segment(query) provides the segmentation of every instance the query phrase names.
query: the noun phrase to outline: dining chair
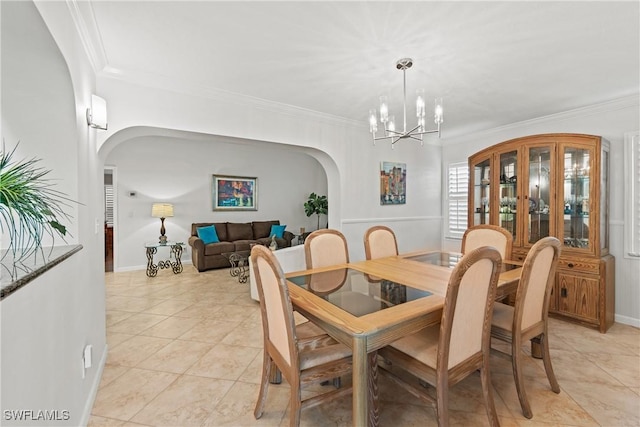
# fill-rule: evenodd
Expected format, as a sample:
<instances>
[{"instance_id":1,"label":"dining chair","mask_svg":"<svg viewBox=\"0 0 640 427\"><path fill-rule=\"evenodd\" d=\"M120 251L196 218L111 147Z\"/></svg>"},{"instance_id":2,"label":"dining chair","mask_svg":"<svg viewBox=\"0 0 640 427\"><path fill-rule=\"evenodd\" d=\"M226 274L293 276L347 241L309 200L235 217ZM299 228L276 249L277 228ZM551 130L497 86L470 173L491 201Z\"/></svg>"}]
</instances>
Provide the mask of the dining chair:
<instances>
[{"instance_id":1,"label":"dining chair","mask_svg":"<svg viewBox=\"0 0 640 427\"><path fill-rule=\"evenodd\" d=\"M365 232L364 237L365 256L367 260L381 258L391 256L398 255L398 250L396 236L391 228L379 225L370 228Z\"/></svg>"},{"instance_id":2,"label":"dining chair","mask_svg":"<svg viewBox=\"0 0 640 427\"><path fill-rule=\"evenodd\" d=\"M262 416L267 396L267 390L273 368L278 369L290 385L290 426L298 426L300 422L301 410L344 396L352 392L351 386L334 389L303 399L302 388L308 384L333 379L352 372L352 353L348 347L336 341L313 323L306 322L296 326L288 289L282 270L276 258L268 248L261 246L255 246L250 253L259 294L264 338L263 364L260 391L254 412L256 420Z\"/></svg>"},{"instance_id":3,"label":"dining chair","mask_svg":"<svg viewBox=\"0 0 640 427\"><path fill-rule=\"evenodd\" d=\"M510 260L512 255L513 238L512 234L504 228L498 226L486 224L471 226L464 232L460 251L464 254L482 246L493 246L498 250L503 260Z\"/></svg>"},{"instance_id":4,"label":"dining chair","mask_svg":"<svg viewBox=\"0 0 640 427\"><path fill-rule=\"evenodd\" d=\"M340 231L333 229L321 229L313 232L306 238L304 243L306 264L307 269L317 268L347 263L349 262L348 245L345 237Z\"/></svg>"},{"instance_id":5,"label":"dining chair","mask_svg":"<svg viewBox=\"0 0 640 427\"><path fill-rule=\"evenodd\" d=\"M491 318L501 264L501 257L496 249L489 247L482 247L466 253L453 270L448 285L440 324L426 328L418 332L401 338L377 352L384 359L380 365L382 373L416 397L431 403L435 403L438 426L448 426L448 410L449 388L479 370L485 407L491 426L498 426L499 422L495 408L489 366ZM422 385L425 382L435 387L435 399L429 395Z\"/></svg>"},{"instance_id":6,"label":"dining chair","mask_svg":"<svg viewBox=\"0 0 640 427\"><path fill-rule=\"evenodd\" d=\"M527 340L531 340L540 345L545 371L553 392L560 393L560 388L554 373L550 357L548 338L548 312L552 287L555 280L555 273L561 249L561 242L556 237L545 237L534 244L525 259L519 284L516 293L514 306L496 302L494 309L491 332L492 337L511 344L510 354L493 348L494 353L506 354L511 358L514 378L520 403L525 418L532 418L533 414L526 394L522 369L523 357L522 346Z\"/></svg>"}]
</instances>

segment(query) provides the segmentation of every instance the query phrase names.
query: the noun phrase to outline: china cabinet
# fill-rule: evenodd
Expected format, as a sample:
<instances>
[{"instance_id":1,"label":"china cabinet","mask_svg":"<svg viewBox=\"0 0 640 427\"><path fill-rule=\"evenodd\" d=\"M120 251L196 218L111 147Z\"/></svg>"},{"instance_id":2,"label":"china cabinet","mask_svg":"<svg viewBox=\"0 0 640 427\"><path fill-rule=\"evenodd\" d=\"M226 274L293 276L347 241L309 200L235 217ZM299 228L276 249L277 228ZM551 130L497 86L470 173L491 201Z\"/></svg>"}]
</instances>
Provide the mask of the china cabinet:
<instances>
[{"instance_id":1,"label":"china cabinet","mask_svg":"<svg viewBox=\"0 0 640 427\"><path fill-rule=\"evenodd\" d=\"M480 151L469 158L470 177L468 222L470 226L480 224L494 224L509 230L514 238L512 259L523 260L531 246L545 236L556 236L563 244L550 306L550 314L597 328L603 334L614 321L614 258L609 253L609 143L599 136L563 133L527 136L503 142Z\"/></svg>"}]
</instances>

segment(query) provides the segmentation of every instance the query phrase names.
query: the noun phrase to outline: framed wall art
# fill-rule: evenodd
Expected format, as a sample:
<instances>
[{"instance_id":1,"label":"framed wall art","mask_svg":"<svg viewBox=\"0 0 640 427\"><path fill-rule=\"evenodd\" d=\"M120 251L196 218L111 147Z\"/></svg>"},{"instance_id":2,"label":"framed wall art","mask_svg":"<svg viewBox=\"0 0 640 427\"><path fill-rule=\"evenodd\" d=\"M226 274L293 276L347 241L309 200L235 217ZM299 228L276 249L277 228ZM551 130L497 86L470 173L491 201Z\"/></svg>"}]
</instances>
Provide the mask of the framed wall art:
<instances>
[{"instance_id":1,"label":"framed wall art","mask_svg":"<svg viewBox=\"0 0 640 427\"><path fill-rule=\"evenodd\" d=\"M380 169L380 205L389 205L406 204L406 164L382 161Z\"/></svg>"},{"instance_id":2,"label":"framed wall art","mask_svg":"<svg viewBox=\"0 0 640 427\"><path fill-rule=\"evenodd\" d=\"M213 210L257 210L257 177L252 177L231 176L223 175L213 175L212 190Z\"/></svg>"}]
</instances>

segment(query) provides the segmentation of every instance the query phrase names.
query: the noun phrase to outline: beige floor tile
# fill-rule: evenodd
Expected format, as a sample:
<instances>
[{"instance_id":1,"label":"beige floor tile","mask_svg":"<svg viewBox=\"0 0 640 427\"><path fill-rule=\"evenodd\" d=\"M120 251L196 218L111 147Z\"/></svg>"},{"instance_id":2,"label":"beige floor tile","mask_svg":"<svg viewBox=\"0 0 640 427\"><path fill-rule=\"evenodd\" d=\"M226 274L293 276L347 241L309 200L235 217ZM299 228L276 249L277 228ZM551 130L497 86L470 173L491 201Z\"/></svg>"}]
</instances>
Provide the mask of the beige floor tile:
<instances>
[{"instance_id":1,"label":"beige floor tile","mask_svg":"<svg viewBox=\"0 0 640 427\"><path fill-rule=\"evenodd\" d=\"M222 344L218 344L206 354L187 371L187 374L230 380L237 380L245 371L252 362L257 354L263 350L251 347L231 346Z\"/></svg>"},{"instance_id":2,"label":"beige floor tile","mask_svg":"<svg viewBox=\"0 0 640 427\"><path fill-rule=\"evenodd\" d=\"M218 310L214 312L211 318L241 323L247 319L248 314L254 313L246 308L248 307L241 306L225 305Z\"/></svg>"},{"instance_id":3,"label":"beige floor tile","mask_svg":"<svg viewBox=\"0 0 640 427\"><path fill-rule=\"evenodd\" d=\"M177 378L177 375L163 372L151 371L134 368L130 370L106 386L99 389L93 409L92 414L107 418L112 418L120 420L129 420Z\"/></svg>"},{"instance_id":4,"label":"beige floor tile","mask_svg":"<svg viewBox=\"0 0 640 427\"><path fill-rule=\"evenodd\" d=\"M256 325L255 321L246 321L241 323L228 334L223 339L221 342L228 345L237 345L261 348L263 347L263 332L261 324Z\"/></svg>"},{"instance_id":5,"label":"beige floor tile","mask_svg":"<svg viewBox=\"0 0 640 427\"><path fill-rule=\"evenodd\" d=\"M640 387L640 363L637 356L602 354L595 354L589 353L584 355L592 361L592 362L625 385L629 387Z\"/></svg>"},{"instance_id":6,"label":"beige floor tile","mask_svg":"<svg viewBox=\"0 0 640 427\"><path fill-rule=\"evenodd\" d=\"M141 336L135 336L124 343L109 350L107 359L107 363L115 365L122 365L131 367L135 367L139 363L170 343L171 339Z\"/></svg>"},{"instance_id":7,"label":"beige floor tile","mask_svg":"<svg viewBox=\"0 0 640 427\"><path fill-rule=\"evenodd\" d=\"M526 378L525 387L527 395L535 421L559 424L575 424L583 426L598 426L595 420L578 404L572 398L569 393L563 391L562 386L559 394L553 393L545 377L538 379ZM523 417L514 381L513 376L492 374L492 384L509 409L513 418ZM588 386L595 389L592 384Z\"/></svg>"},{"instance_id":8,"label":"beige floor tile","mask_svg":"<svg viewBox=\"0 0 640 427\"><path fill-rule=\"evenodd\" d=\"M87 427L122 427L126 421L113 419L92 415L88 422Z\"/></svg>"},{"instance_id":9,"label":"beige floor tile","mask_svg":"<svg viewBox=\"0 0 640 427\"><path fill-rule=\"evenodd\" d=\"M581 353L573 351L553 350L551 354L552 365L558 381L561 386L566 381L582 381L591 383L595 385L599 384L624 385L614 376L613 376L589 358L587 353ZM611 355L601 353L596 356L606 358Z\"/></svg>"},{"instance_id":10,"label":"beige floor tile","mask_svg":"<svg viewBox=\"0 0 640 427\"><path fill-rule=\"evenodd\" d=\"M134 315L136 313L114 310L106 310L106 326L109 327L114 325L121 321L122 321Z\"/></svg>"},{"instance_id":11,"label":"beige floor tile","mask_svg":"<svg viewBox=\"0 0 640 427\"><path fill-rule=\"evenodd\" d=\"M122 343L136 336L131 334L112 332L108 327L106 332L107 338L107 343L109 347L109 351L110 351L117 346Z\"/></svg>"},{"instance_id":12,"label":"beige floor tile","mask_svg":"<svg viewBox=\"0 0 640 427\"><path fill-rule=\"evenodd\" d=\"M218 427L226 426L230 427L243 426L276 426L281 423L287 407L289 403L289 389L278 386L274 386L269 388L264 408L263 413L260 419L256 420L254 416L254 411L259 391L259 384L250 384L237 381L233 385L229 391L215 407L209 416L207 420L203 423L202 427Z\"/></svg>"},{"instance_id":13,"label":"beige floor tile","mask_svg":"<svg viewBox=\"0 0 640 427\"><path fill-rule=\"evenodd\" d=\"M138 313L107 328L112 332L116 332L134 334L138 334L145 330L162 321L168 318L167 316L154 314Z\"/></svg>"},{"instance_id":14,"label":"beige floor tile","mask_svg":"<svg viewBox=\"0 0 640 427\"><path fill-rule=\"evenodd\" d=\"M239 322L230 322L222 320L203 319L188 331L181 335L178 339L193 341L198 341L216 344L220 342L239 325Z\"/></svg>"},{"instance_id":15,"label":"beige floor tile","mask_svg":"<svg viewBox=\"0 0 640 427\"><path fill-rule=\"evenodd\" d=\"M117 378L121 376L131 368L126 366L117 365L105 364L102 374L99 387L101 388L107 385Z\"/></svg>"},{"instance_id":16,"label":"beige floor tile","mask_svg":"<svg viewBox=\"0 0 640 427\"><path fill-rule=\"evenodd\" d=\"M173 298L164 301L145 310L144 312L154 314L168 315L172 315L185 309L193 304L192 302Z\"/></svg>"},{"instance_id":17,"label":"beige floor tile","mask_svg":"<svg viewBox=\"0 0 640 427\"><path fill-rule=\"evenodd\" d=\"M220 310L223 306L219 305L215 305L208 303L201 302L201 298L194 298L192 305L174 314L175 317L185 317L205 319L212 318L216 312Z\"/></svg>"},{"instance_id":18,"label":"beige floor tile","mask_svg":"<svg viewBox=\"0 0 640 427\"><path fill-rule=\"evenodd\" d=\"M177 338L185 333L202 321L201 319L197 318L169 317L140 333L141 335L165 338Z\"/></svg>"},{"instance_id":19,"label":"beige floor tile","mask_svg":"<svg viewBox=\"0 0 640 427\"><path fill-rule=\"evenodd\" d=\"M263 351L259 351L253 360L242 374L238 377L238 381L255 384L260 384L261 380L263 359Z\"/></svg>"},{"instance_id":20,"label":"beige floor tile","mask_svg":"<svg viewBox=\"0 0 640 427\"><path fill-rule=\"evenodd\" d=\"M146 407L133 417L131 421L157 426L179 426L183 427L200 426L208 417L216 403L221 400L234 383L229 381L191 376L181 376L146 405Z\"/></svg>"},{"instance_id":21,"label":"beige floor tile","mask_svg":"<svg viewBox=\"0 0 640 427\"><path fill-rule=\"evenodd\" d=\"M164 300L155 298L133 297L123 296L119 295L111 296L108 295L106 299L106 306L107 310L116 310L132 312L141 312L164 301Z\"/></svg>"},{"instance_id":22,"label":"beige floor tile","mask_svg":"<svg viewBox=\"0 0 640 427\"><path fill-rule=\"evenodd\" d=\"M637 394L626 387L618 387L606 385L602 385L594 388L591 384L579 381L566 381L562 386L601 426L640 426L640 401Z\"/></svg>"},{"instance_id":23,"label":"beige floor tile","mask_svg":"<svg viewBox=\"0 0 640 427\"><path fill-rule=\"evenodd\" d=\"M170 343L137 365L139 368L176 373L183 373L194 364L209 351L214 345L204 343L189 341L174 340Z\"/></svg>"}]
</instances>

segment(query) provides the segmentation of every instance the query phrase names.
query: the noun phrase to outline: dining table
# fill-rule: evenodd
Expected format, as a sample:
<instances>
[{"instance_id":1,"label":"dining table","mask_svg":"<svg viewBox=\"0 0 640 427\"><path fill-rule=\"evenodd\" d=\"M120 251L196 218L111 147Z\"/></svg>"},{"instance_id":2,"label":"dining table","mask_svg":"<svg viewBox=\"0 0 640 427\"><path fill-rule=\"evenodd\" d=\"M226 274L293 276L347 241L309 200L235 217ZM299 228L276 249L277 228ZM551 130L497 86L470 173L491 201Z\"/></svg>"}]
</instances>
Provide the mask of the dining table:
<instances>
[{"instance_id":1,"label":"dining table","mask_svg":"<svg viewBox=\"0 0 640 427\"><path fill-rule=\"evenodd\" d=\"M383 258L339 264L326 267L286 273L286 277L291 301L295 310L322 328L335 339L351 348L353 365L352 384L353 426L377 426L379 421L377 370L377 350L400 338L440 322L449 279L454 267L462 257L460 253L428 250L422 250ZM500 274L497 289L497 298L516 292L522 268L516 265Z\"/></svg>"}]
</instances>

